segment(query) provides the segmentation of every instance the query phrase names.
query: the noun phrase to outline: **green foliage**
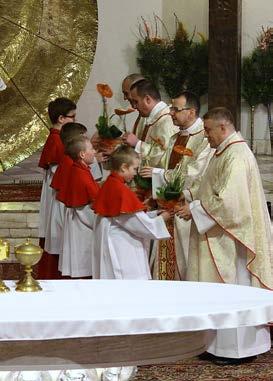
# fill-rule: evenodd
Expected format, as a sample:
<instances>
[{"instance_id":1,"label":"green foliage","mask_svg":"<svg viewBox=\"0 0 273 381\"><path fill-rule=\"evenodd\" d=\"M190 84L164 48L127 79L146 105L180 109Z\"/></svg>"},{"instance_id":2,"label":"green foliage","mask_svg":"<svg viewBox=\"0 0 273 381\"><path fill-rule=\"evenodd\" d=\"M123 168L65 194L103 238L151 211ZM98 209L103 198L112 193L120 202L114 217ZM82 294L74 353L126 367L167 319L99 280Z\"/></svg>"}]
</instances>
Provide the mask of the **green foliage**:
<instances>
[{"instance_id":1,"label":"green foliage","mask_svg":"<svg viewBox=\"0 0 273 381\"><path fill-rule=\"evenodd\" d=\"M122 132L114 125L108 126L108 118L105 116L100 116L98 119L98 124L97 122L96 127L98 131L99 136L106 139L114 139L120 136L121 136Z\"/></svg>"},{"instance_id":2,"label":"green foliage","mask_svg":"<svg viewBox=\"0 0 273 381\"><path fill-rule=\"evenodd\" d=\"M158 188L157 193L158 198L168 200L166 201L179 199L180 196L182 191L182 185L180 179L177 177L176 177L173 182L168 183L168 184Z\"/></svg>"},{"instance_id":3,"label":"green foliage","mask_svg":"<svg viewBox=\"0 0 273 381\"><path fill-rule=\"evenodd\" d=\"M201 35L201 42L193 42L193 35L191 39L181 22L177 22L177 27L175 37L171 40L166 40L158 38L151 38L150 35L137 43L137 51L138 55L137 62L143 75L150 80L157 86L163 86L170 98L175 97L180 91L185 89L192 91L199 96L206 94L208 90L208 42Z\"/></svg>"},{"instance_id":4,"label":"green foliage","mask_svg":"<svg viewBox=\"0 0 273 381\"><path fill-rule=\"evenodd\" d=\"M161 69L159 63L162 62L164 54L164 48L160 42L152 42L149 38L145 38L144 41L139 41L137 45L137 49L138 55L137 62L140 68L142 73L146 78L150 80L157 86L159 86L159 81Z\"/></svg>"},{"instance_id":5,"label":"green foliage","mask_svg":"<svg viewBox=\"0 0 273 381\"><path fill-rule=\"evenodd\" d=\"M254 59L254 55L252 54L249 56L243 58L242 69L242 95L249 105L250 107L258 105L261 102L260 89L259 83L261 79L261 74L256 63Z\"/></svg>"},{"instance_id":6,"label":"green foliage","mask_svg":"<svg viewBox=\"0 0 273 381\"><path fill-rule=\"evenodd\" d=\"M140 175L140 174L137 174L134 178L134 180L137 186L142 189L147 190L151 189L152 187L152 179L150 178L145 178Z\"/></svg>"},{"instance_id":7,"label":"green foliage","mask_svg":"<svg viewBox=\"0 0 273 381\"><path fill-rule=\"evenodd\" d=\"M255 106L261 103L266 106L273 102L273 50L271 49L263 50L256 48L251 55L243 59L242 70L242 94L244 98L250 106Z\"/></svg>"}]
</instances>

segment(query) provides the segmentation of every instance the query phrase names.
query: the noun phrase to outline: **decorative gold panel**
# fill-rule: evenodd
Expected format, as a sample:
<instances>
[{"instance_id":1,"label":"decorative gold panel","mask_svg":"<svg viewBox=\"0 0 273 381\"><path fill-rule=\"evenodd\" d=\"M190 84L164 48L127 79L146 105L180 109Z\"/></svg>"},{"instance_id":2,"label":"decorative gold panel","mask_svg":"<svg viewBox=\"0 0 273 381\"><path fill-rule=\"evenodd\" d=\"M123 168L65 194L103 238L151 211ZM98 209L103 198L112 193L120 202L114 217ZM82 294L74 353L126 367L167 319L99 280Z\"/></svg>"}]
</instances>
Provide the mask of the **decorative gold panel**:
<instances>
[{"instance_id":1,"label":"decorative gold panel","mask_svg":"<svg viewBox=\"0 0 273 381\"><path fill-rule=\"evenodd\" d=\"M50 124L47 117L47 104L56 97L64 96L77 101L89 77L96 47L97 35L97 2L93 0L0 0L0 76L7 85L6 90L0 92L0 171L10 168L31 155L44 144Z\"/></svg>"}]
</instances>

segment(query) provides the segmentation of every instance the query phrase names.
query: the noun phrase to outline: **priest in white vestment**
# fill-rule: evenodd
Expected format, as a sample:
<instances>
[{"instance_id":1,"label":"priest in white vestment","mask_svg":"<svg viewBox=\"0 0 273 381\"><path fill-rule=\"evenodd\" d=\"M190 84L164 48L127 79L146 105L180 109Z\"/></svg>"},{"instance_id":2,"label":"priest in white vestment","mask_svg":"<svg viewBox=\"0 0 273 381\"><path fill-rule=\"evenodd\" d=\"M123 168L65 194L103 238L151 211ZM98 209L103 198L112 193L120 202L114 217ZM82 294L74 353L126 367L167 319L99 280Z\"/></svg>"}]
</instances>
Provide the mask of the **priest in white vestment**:
<instances>
[{"instance_id":1,"label":"priest in white vestment","mask_svg":"<svg viewBox=\"0 0 273 381\"><path fill-rule=\"evenodd\" d=\"M191 231L187 280L236 284L273 289L272 262L272 243L271 224L267 208L261 180L257 164L253 154L239 133L235 131L232 114L226 108L221 107L210 110L204 117L204 126L208 140L212 148L216 148L216 152L201 180L199 189L195 191L188 190L192 198L192 202L186 204L179 213L180 217L193 220ZM247 361L250 357L270 350L271 345L269 328L265 326L241 328L218 330L216 336L209 346L208 352L214 355L226 358L226 362Z\"/></svg>"}]
</instances>

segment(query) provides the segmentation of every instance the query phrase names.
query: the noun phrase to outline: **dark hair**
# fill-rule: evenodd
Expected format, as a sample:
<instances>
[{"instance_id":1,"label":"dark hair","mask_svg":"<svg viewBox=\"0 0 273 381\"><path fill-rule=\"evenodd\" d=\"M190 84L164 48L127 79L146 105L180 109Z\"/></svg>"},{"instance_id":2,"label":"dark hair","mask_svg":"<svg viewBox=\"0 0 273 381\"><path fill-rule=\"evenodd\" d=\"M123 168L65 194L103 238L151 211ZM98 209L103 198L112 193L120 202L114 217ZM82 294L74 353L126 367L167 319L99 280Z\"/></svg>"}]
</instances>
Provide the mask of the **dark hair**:
<instances>
[{"instance_id":1,"label":"dark hair","mask_svg":"<svg viewBox=\"0 0 273 381\"><path fill-rule=\"evenodd\" d=\"M69 142L68 141L75 137L86 133L87 132L87 128L83 125L79 123L74 122L70 122L63 125L60 132L60 137L64 145L65 145Z\"/></svg>"},{"instance_id":2,"label":"dark hair","mask_svg":"<svg viewBox=\"0 0 273 381\"><path fill-rule=\"evenodd\" d=\"M80 152L85 150L86 148L86 142L89 141L90 143L90 139L87 136L81 135L78 136L73 138L67 142L65 149L65 153L71 157L74 161L78 159L79 158L79 154Z\"/></svg>"},{"instance_id":3,"label":"dark hair","mask_svg":"<svg viewBox=\"0 0 273 381\"><path fill-rule=\"evenodd\" d=\"M185 107L187 107L194 108L196 111L196 115L199 116L200 110L200 101L198 97L193 93L189 91L181 91L179 94L174 97L174 98L178 98L182 96L184 96L186 100L186 104Z\"/></svg>"},{"instance_id":4,"label":"dark hair","mask_svg":"<svg viewBox=\"0 0 273 381\"><path fill-rule=\"evenodd\" d=\"M120 169L121 165L125 163L125 164L130 165L132 164L134 159L138 159L139 157L138 153L131 147L127 145L121 145L113 152L109 159L110 169L113 171L117 171Z\"/></svg>"},{"instance_id":5,"label":"dark hair","mask_svg":"<svg viewBox=\"0 0 273 381\"><path fill-rule=\"evenodd\" d=\"M230 123L234 126L234 119L232 113L225 107L216 107L211 109L203 116L203 118L204 120L211 119L219 121L224 119L226 121Z\"/></svg>"},{"instance_id":6,"label":"dark hair","mask_svg":"<svg viewBox=\"0 0 273 381\"><path fill-rule=\"evenodd\" d=\"M122 83L123 83L127 81L129 81L131 85L131 86L140 81L145 79L145 78L142 74L138 73L133 73L128 75L123 79Z\"/></svg>"},{"instance_id":7,"label":"dark hair","mask_svg":"<svg viewBox=\"0 0 273 381\"><path fill-rule=\"evenodd\" d=\"M52 124L56 124L58 121L59 116L66 116L71 110L75 110L76 108L76 104L71 100L67 98L61 97L60 98L56 98L53 102L52 100L48 105L48 114Z\"/></svg>"},{"instance_id":8,"label":"dark hair","mask_svg":"<svg viewBox=\"0 0 273 381\"><path fill-rule=\"evenodd\" d=\"M134 83L131 87L130 90L131 91L134 89L136 89L137 93L137 95L143 98L147 95L148 95L152 98L157 101L160 101L161 99L160 93L153 83L147 80L148 79L144 79Z\"/></svg>"}]
</instances>

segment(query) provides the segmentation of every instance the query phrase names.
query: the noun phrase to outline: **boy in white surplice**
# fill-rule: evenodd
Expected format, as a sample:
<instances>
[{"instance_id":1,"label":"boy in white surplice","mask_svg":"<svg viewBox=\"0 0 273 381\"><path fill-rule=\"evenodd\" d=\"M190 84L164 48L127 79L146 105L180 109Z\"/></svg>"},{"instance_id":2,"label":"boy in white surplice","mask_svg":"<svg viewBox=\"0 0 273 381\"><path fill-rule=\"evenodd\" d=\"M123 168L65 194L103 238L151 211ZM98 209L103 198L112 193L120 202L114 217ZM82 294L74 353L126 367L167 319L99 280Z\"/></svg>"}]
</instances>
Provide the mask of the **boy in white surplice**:
<instances>
[{"instance_id":1,"label":"boy in white surplice","mask_svg":"<svg viewBox=\"0 0 273 381\"><path fill-rule=\"evenodd\" d=\"M138 154L131 148L127 146L120 146L113 154L111 158L111 173L103 185L93 206L94 211L97 215L94 231L96 238L94 241L93 274L93 278L120 279L150 279L151 277L148 262L148 255L149 241L152 239L165 239L170 237L164 221L170 217L169 212L164 212L160 215L152 215L144 212L145 207L132 190L127 186L126 182L131 181L136 173L139 165L139 161Z\"/></svg>"}]
</instances>

